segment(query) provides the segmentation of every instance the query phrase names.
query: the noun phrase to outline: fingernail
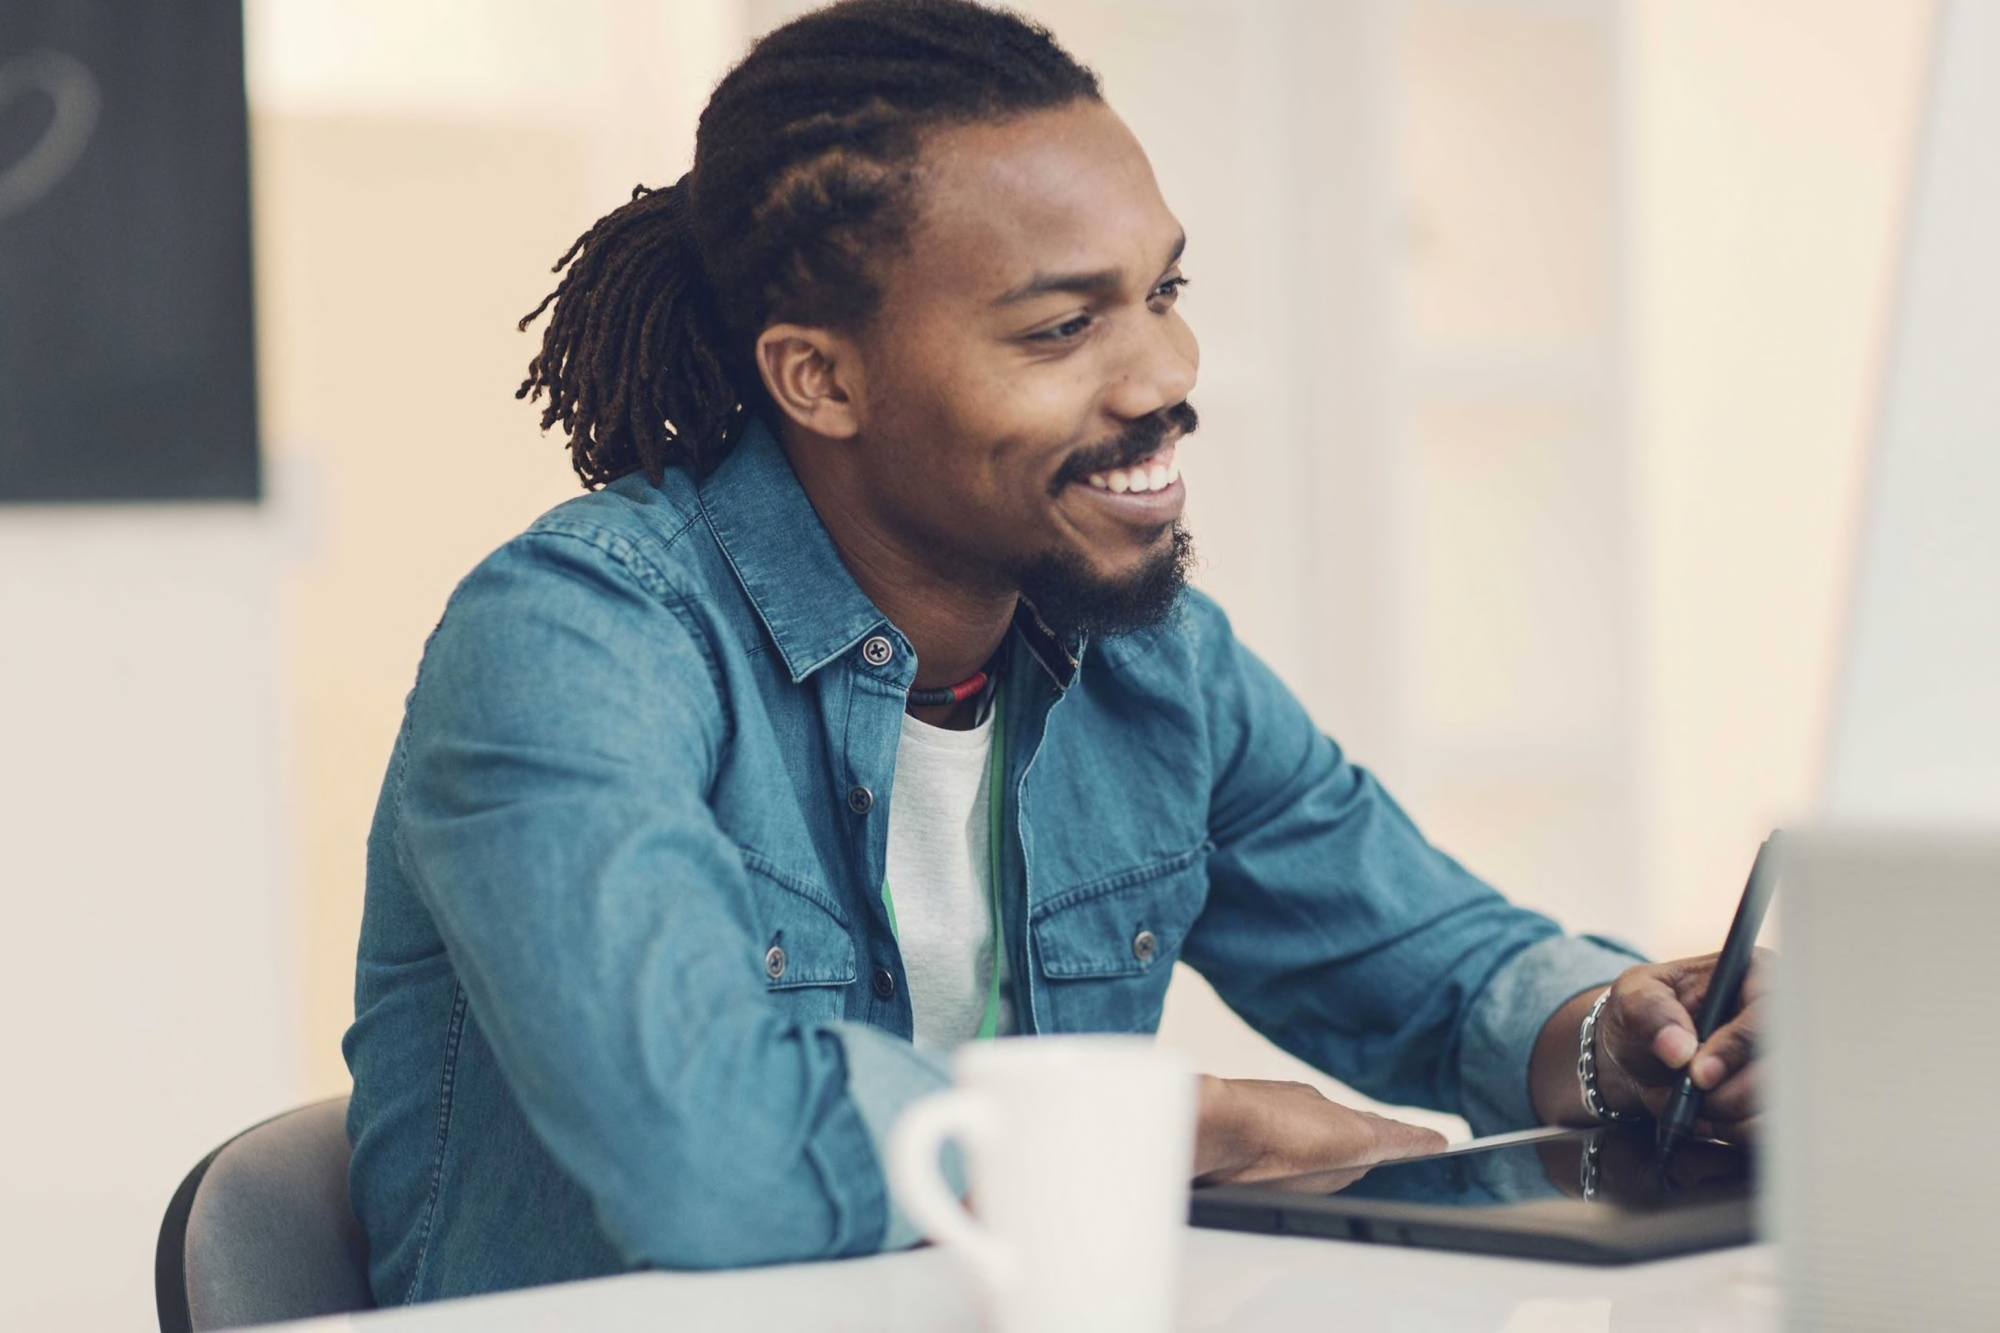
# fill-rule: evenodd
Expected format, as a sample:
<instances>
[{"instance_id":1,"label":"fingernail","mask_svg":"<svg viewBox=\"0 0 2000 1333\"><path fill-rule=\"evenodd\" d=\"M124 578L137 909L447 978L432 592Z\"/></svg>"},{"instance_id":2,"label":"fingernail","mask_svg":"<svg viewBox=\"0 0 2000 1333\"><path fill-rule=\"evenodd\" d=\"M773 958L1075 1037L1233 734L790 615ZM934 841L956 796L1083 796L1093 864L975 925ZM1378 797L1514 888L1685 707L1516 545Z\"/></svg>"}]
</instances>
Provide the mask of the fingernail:
<instances>
[{"instance_id":1,"label":"fingernail","mask_svg":"<svg viewBox=\"0 0 2000 1333\"><path fill-rule=\"evenodd\" d=\"M1698 1045L1692 1033L1678 1026L1669 1026L1662 1031L1663 1058L1668 1064L1678 1067L1692 1056Z\"/></svg>"},{"instance_id":2,"label":"fingernail","mask_svg":"<svg viewBox=\"0 0 2000 1333\"><path fill-rule=\"evenodd\" d=\"M1691 1074L1696 1084L1706 1090L1719 1082L1725 1070L1723 1062L1715 1055L1703 1055L1696 1060L1691 1068Z\"/></svg>"}]
</instances>

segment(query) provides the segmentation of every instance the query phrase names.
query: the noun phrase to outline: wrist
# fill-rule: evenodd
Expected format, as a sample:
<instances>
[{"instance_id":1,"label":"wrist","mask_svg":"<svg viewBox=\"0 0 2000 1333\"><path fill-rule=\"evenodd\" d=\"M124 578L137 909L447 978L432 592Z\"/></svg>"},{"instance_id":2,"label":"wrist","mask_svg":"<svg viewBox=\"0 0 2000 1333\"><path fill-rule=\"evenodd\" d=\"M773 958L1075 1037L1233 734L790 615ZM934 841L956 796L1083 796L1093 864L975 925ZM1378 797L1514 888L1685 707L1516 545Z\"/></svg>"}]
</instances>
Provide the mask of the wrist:
<instances>
[{"instance_id":1,"label":"wrist","mask_svg":"<svg viewBox=\"0 0 2000 1333\"><path fill-rule=\"evenodd\" d=\"M1613 1058L1607 1058L1607 1048L1603 1038L1604 1014L1611 992L1608 987L1592 1000L1579 1026L1579 1047L1576 1068L1579 1101L1592 1122L1632 1121L1645 1118L1644 1107L1622 1066Z\"/></svg>"},{"instance_id":2,"label":"wrist","mask_svg":"<svg viewBox=\"0 0 2000 1333\"><path fill-rule=\"evenodd\" d=\"M1193 1176L1197 1179L1218 1173L1233 1171L1245 1164L1243 1120L1240 1099L1227 1080L1203 1073L1199 1077L1196 1148Z\"/></svg>"}]
</instances>

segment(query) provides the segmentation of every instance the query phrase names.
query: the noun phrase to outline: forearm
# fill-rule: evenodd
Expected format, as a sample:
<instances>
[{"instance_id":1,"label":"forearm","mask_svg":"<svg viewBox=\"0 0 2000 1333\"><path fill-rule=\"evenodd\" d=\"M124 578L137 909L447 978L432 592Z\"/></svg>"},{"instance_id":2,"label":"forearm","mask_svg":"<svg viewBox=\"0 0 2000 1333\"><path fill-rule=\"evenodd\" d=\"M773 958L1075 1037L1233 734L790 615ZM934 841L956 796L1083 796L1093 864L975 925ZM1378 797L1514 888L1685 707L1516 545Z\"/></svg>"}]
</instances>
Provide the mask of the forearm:
<instances>
[{"instance_id":1,"label":"forearm","mask_svg":"<svg viewBox=\"0 0 2000 1333\"><path fill-rule=\"evenodd\" d=\"M1539 1034L1533 1050L1529 1079L1532 1103L1537 1120L1542 1124L1583 1125L1594 1123L1581 1101L1576 1067L1581 1023L1603 987L1597 985L1569 999L1549 1018Z\"/></svg>"}]
</instances>

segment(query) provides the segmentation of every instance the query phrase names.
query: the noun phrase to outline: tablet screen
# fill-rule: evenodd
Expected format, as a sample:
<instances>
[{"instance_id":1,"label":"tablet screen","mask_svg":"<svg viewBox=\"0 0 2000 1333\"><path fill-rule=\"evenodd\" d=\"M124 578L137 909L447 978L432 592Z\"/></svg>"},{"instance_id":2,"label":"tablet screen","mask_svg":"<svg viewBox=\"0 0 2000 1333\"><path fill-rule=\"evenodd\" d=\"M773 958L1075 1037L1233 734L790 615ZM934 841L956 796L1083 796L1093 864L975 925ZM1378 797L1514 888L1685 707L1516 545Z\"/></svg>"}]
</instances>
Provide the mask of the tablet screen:
<instances>
[{"instance_id":1,"label":"tablet screen","mask_svg":"<svg viewBox=\"0 0 2000 1333\"><path fill-rule=\"evenodd\" d=\"M1443 1155L1382 1164L1369 1169L1326 1172L1263 1183L1262 1188L1292 1193L1476 1209L1501 1207L1548 1200L1584 1201L1638 1213L1653 1213L1693 1203L1747 1198L1752 1185L1752 1157L1746 1149L1710 1140L1694 1140L1682 1145L1663 1167L1655 1155L1651 1124L1628 1127L1613 1126L1488 1147L1462 1147Z\"/></svg>"}]
</instances>

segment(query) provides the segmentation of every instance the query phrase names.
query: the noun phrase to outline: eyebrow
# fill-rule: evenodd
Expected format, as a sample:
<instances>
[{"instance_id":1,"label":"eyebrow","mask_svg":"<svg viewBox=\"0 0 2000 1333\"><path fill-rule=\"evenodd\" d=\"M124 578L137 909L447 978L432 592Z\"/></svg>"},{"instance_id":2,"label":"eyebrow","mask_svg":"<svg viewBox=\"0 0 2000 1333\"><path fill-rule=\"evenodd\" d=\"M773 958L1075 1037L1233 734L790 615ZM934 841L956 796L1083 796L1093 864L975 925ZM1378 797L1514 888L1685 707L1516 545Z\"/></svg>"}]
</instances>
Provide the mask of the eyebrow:
<instances>
[{"instance_id":1,"label":"eyebrow","mask_svg":"<svg viewBox=\"0 0 2000 1333\"><path fill-rule=\"evenodd\" d=\"M1010 290L993 301L992 305L997 308L1017 303L1041 295L1056 293L1091 295L1116 290L1123 277L1123 270L1112 268L1085 272L1038 274L1029 281ZM1184 229L1177 238L1163 268L1170 267L1181 257L1187 243Z\"/></svg>"}]
</instances>

